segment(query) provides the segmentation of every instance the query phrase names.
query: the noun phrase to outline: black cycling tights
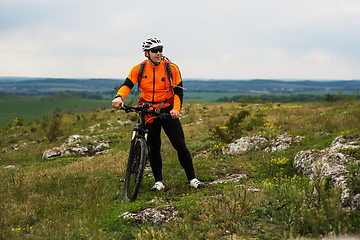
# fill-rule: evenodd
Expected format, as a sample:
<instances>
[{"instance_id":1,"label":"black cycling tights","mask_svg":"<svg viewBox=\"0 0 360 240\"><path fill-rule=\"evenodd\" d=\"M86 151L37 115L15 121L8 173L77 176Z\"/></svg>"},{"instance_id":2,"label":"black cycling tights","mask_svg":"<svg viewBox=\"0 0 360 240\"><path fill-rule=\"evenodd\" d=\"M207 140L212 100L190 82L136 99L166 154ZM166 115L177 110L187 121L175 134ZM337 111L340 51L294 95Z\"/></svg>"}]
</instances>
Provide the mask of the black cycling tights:
<instances>
[{"instance_id":1,"label":"black cycling tights","mask_svg":"<svg viewBox=\"0 0 360 240\"><path fill-rule=\"evenodd\" d=\"M183 130L179 119L160 119L156 118L153 123L147 125L147 129L149 130L148 139L150 150L149 154L150 164L154 175L155 181L163 181L162 170L162 160L160 152L161 144L161 127L163 128L171 143L177 152L179 161L181 165L184 169L187 177L189 181L195 178L194 168L191 155L187 147L185 142Z\"/></svg>"}]
</instances>

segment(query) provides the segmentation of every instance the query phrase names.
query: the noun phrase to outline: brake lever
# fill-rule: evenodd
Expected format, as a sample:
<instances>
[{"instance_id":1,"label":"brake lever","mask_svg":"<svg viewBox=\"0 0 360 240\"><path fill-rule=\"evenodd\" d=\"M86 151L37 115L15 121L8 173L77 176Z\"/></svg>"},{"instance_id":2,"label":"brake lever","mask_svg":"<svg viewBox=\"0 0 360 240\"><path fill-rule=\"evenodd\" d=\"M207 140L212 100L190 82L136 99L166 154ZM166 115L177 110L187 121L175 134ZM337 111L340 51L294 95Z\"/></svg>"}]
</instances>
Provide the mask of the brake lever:
<instances>
[{"instance_id":1,"label":"brake lever","mask_svg":"<svg viewBox=\"0 0 360 240\"><path fill-rule=\"evenodd\" d=\"M129 107L125 106L123 107L119 108L123 110L127 113L131 112L131 109Z\"/></svg>"}]
</instances>

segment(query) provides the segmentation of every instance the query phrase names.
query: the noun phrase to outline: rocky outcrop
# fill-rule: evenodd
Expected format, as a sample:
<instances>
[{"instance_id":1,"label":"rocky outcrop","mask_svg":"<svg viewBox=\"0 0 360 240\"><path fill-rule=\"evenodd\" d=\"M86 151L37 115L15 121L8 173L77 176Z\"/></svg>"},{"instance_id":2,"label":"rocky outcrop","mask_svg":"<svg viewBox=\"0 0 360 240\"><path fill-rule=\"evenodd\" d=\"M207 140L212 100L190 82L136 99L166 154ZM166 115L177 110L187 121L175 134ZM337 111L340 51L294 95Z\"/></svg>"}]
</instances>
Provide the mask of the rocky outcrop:
<instances>
[{"instance_id":1,"label":"rocky outcrop","mask_svg":"<svg viewBox=\"0 0 360 240\"><path fill-rule=\"evenodd\" d=\"M356 164L360 162L360 160L350 156L341 151L343 149L356 148L360 148L360 139L346 139L342 136L338 136L325 150L312 150L300 151L296 156L294 160L294 167L302 173L308 175L313 179L320 179L331 178L334 184L338 186L341 192L341 199L343 206L348 206L355 210L360 210L360 193L350 196L350 191L347 185L347 176L349 175L349 171L347 167L351 164ZM289 134L280 135L269 142L264 138L260 136L252 137L244 137L228 145L222 149L223 154L236 155L248 151L258 150L263 148L268 145L264 150L270 152L285 150L302 141L306 137L300 136L293 137ZM220 181L227 181L225 180L217 180Z\"/></svg>"},{"instance_id":2,"label":"rocky outcrop","mask_svg":"<svg viewBox=\"0 0 360 240\"><path fill-rule=\"evenodd\" d=\"M248 137L243 137L230 144L226 146L222 149L223 154L234 155L244 152L249 151L255 150L259 150L264 144L268 142L267 139L260 136L250 137L246 136Z\"/></svg>"},{"instance_id":3,"label":"rocky outcrop","mask_svg":"<svg viewBox=\"0 0 360 240\"><path fill-rule=\"evenodd\" d=\"M300 136L296 136L293 138L291 134L283 134L285 135L280 135L275 139L271 140L269 144L267 139L260 136L250 137L243 137L230 144L226 146L222 149L223 154L236 155L244 152L258 150L262 148L267 144L270 145L264 149L265 151L272 152L278 151L285 150L302 141L306 137Z\"/></svg>"},{"instance_id":4,"label":"rocky outcrop","mask_svg":"<svg viewBox=\"0 0 360 240\"><path fill-rule=\"evenodd\" d=\"M328 149L334 151L338 151L342 149L355 148L359 148L360 146L360 139L356 138L357 139L346 139L342 136L337 136L330 145Z\"/></svg>"},{"instance_id":5,"label":"rocky outcrop","mask_svg":"<svg viewBox=\"0 0 360 240\"><path fill-rule=\"evenodd\" d=\"M18 151L18 150L26 147L27 145L27 143L21 142L19 144L15 144L8 147L3 148L1 152L4 153L11 150Z\"/></svg>"},{"instance_id":6,"label":"rocky outcrop","mask_svg":"<svg viewBox=\"0 0 360 240\"><path fill-rule=\"evenodd\" d=\"M245 174L230 174L225 177L214 181L209 183L208 184L208 185L217 184L224 184L232 182L235 183L248 179L248 176ZM256 192L260 192L260 189L253 186L243 185L236 185L233 187L236 187L244 189L248 191Z\"/></svg>"},{"instance_id":7,"label":"rocky outcrop","mask_svg":"<svg viewBox=\"0 0 360 240\"><path fill-rule=\"evenodd\" d=\"M352 210L357 211L355 210L360 210L360 193L358 194L356 194L353 198L351 205L352 206Z\"/></svg>"},{"instance_id":8,"label":"rocky outcrop","mask_svg":"<svg viewBox=\"0 0 360 240\"><path fill-rule=\"evenodd\" d=\"M264 150L268 152L273 152L285 150L291 148L294 144L299 143L306 137L302 136L296 136L293 138L291 134L283 134L285 135L280 135L275 139L271 140L270 144L271 145Z\"/></svg>"},{"instance_id":9,"label":"rocky outcrop","mask_svg":"<svg viewBox=\"0 0 360 240\"><path fill-rule=\"evenodd\" d=\"M47 159L59 156L66 155L73 155L90 156L103 153L109 148L109 142L105 141L101 141L93 140L90 136L74 135L68 138L61 146L50 149L44 150L42 158ZM86 141L87 143L86 145L82 144L82 141Z\"/></svg>"},{"instance_id":10,"label":"rocky outcrop","mask_svg":"<svg viewBox=\"0 0 360 240\"><path fill-rule=\"evenodd\" d=\"M214 184L222 184L230 182L239 182L241 180L246 179L249 177L245 174L231 174L226 177L221 179L219 179L209 183L209 185Z\"/></svg>"},{"instance_id":11,"label":"rocky outcrop","mask_svg":"<svg viewBox=\"0 0 360 240\"><path fill-rule=\"evenodd\" d=\"M138 222L146 222L154 224L161 224L168 223L175 219L175 218L178 213L173 206L169 205L168 203L164 201L159 202L163 205L158 207L152 208L147 208L143 210L138 213L135 213L125 212L118 217L128 219L133 219ZM154 202L158 202L158 200L153 199L151 202L156 203Z\"/></svg>"},{"instance_id":12,"label":"rocky outcrop","mask_svg":"<svg viewBox=\"0 0 360 240\"><path fill-rule=\"evenodd\" d=\"M342 149L353 148L359 148L359 139L347 140L342 136L339 136L331 143L329 147L323 150L311 150L301 151L294 157L294 168L298 170L302 173L308 175L313 179L321 179L330 178L339 188L341 192L341 200L344 206L352 206L360 210L360 197L354 198L352 204L350 201L350 191L347 186L347 176L349 172L347 166L355 163L359 163L359 160L339 151Z\"/></svg>"}]
</instances>

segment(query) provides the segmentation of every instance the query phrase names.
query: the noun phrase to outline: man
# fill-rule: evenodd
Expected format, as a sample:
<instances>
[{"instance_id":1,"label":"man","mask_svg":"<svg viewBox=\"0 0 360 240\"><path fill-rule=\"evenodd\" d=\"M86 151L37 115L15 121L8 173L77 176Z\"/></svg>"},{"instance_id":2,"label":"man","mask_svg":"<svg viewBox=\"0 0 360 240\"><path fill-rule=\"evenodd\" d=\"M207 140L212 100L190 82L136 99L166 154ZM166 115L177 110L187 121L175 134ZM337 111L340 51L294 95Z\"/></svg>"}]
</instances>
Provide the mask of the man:
<instances>
[{"instance_id":1,"label":"man","mask_svg":"<svg viewBox=\"0 0 360 240\"><path fill-rule=\"evenodd\" d=\"M191 187L197 188L201 188L205 187L204 183L195 178L195 174L191 155L186 145L183 130L179 120L179 116L183 99L183 86L179 68L163 56L163 44L158 38L147 38L142 45L142 49L147 60L133 67L125 81L118 91L116 96L111 105L119 110L119 106L123 106L123 101L137 82L141 91L139 104L150 103L157 111L169 113L173 119L163 119L155 118L153 122L146 125L149 132L148 136L150 164L155 178L155 185L150 189L159 191L165 188L163 181L162 170L162 160L160 152L161 144L161 128L163 128L171 143L177 152L179 161L185 172Z\"/></svg>"}]
</instances>

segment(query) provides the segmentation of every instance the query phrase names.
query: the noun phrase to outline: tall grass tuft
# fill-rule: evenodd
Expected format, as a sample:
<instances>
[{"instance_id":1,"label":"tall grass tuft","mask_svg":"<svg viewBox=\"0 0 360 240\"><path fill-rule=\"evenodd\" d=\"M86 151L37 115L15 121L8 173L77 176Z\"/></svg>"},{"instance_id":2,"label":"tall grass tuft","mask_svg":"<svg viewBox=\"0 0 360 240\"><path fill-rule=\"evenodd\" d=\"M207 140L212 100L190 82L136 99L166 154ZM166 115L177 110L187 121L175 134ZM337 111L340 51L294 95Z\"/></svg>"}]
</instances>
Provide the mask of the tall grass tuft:
<instances>
[{"instance_id":1,"label":"tall grass tuft","mask_svg":"<svg viewBox=\"0 0 360 240\"><path fill-rule=\"evenodd\" d=\"M58 108L56 108L53 113L53 117L51 121L47 131L46 136L49 141L53 141L60 137L62 134L61 128L62 118L59 113L59 112Z\"/></svg>"}]
</instances>

